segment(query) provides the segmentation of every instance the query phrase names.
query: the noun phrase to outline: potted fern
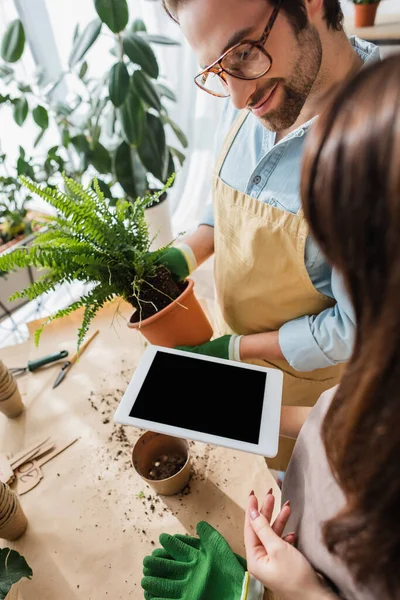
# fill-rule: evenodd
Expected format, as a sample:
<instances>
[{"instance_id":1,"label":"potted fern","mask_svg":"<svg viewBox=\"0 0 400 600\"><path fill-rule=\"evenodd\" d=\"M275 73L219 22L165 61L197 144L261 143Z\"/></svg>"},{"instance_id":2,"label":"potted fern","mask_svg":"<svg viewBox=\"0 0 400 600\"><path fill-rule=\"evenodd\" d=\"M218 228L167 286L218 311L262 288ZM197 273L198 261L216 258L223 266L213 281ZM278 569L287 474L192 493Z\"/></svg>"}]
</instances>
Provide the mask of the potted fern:
<instances>
[{"instance_id":1,"label":"potted fern","mask_svg":"<svg viewBox=\"0 0 400 600\"><path fill-rule=\"evenodd\" d=\"M68 315L79 308L84 307L84 315L78 334L78 349L85 336L92 320L101 307L116 296L130 303L135 310L128 325L140 331L151 343L172 347L178 345L196 345L211 339L212 329L206 316L194 294L194 281L189 279L182 282L176 282L167 267L162 264L162 257L171 243L153 252L149 251L153 241L145 217L145 209L159 198L173 182L174 174L169 178L165 186L155 194L139 197L133 202L121 198L113 209L109 204L95 178L88 188L63 174L64 191L58 188L43 187L24 176L19 177L23 185L44 200L56 210L56 214L47 217L43 228L37 232L30 247L19 247L13 252L0 257L0 270L9 271L30 266L46 270L41 278L9 299L26 298L32 300L43 294L53 290L60 284L77 280L90 285L89 292L71 305L51 316L35 334L35 340L37 345L44 327L53 320Z\"/></svg>"}]
</instances>

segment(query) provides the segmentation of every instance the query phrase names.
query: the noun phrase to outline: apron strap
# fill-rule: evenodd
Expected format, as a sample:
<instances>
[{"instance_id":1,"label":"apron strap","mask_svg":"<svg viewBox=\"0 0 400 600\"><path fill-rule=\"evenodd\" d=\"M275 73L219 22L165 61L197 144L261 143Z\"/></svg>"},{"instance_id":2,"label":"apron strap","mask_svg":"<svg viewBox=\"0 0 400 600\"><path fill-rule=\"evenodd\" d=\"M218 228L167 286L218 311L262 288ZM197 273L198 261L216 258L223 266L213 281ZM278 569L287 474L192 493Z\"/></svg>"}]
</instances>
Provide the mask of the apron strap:
<instances>
[{"instance_id":1,"label":"apron strap","mask_svg":"<svg viewBox=\"0 0 400 600\"><path fill-rule=\"evenodd\" d=\"M250 111L243 108L239 113L237 117L233 123L224 140L223 145L216 162L215 169L215 175L218 177L226 157L235 138L241 126L248 115Z\"/></svg>"}]
</instances>

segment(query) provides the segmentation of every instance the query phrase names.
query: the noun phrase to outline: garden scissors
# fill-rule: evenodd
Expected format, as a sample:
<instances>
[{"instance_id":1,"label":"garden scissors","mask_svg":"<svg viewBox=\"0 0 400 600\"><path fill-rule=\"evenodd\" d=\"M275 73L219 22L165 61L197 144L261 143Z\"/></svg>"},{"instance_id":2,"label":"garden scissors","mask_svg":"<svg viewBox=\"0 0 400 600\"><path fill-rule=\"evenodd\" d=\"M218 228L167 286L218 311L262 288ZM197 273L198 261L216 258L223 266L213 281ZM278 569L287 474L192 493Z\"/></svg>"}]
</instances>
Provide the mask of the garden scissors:
<instances>
[{"instance_id":1,"label":"garden scissors","mask_svg":"<svg viewBox=\"0 0 400 600\"><path fill-rule=\"evenodd\" d=\"M29 361L25 367L21 367L9 368L9 371L14 375L21 375L26 373L35 371L43 366L59 360L68 356L68 351L64 350L54 354L48 355L39 359Z\"/></svg>"},{"instance_id":2,"label":"garden scissors","mask_svg":"<svg viewBox=\"0 0 400 600\"><path fill-rule=\"evenodd\" d=\"M73 355L70 359L64 363L52 387L55 388L61 383L70 367L75 364L75 363L80 356L87 347L96 336L100 332L97 329L88 340L81 346L80 350Z\"/></svg>"}]
</instances>

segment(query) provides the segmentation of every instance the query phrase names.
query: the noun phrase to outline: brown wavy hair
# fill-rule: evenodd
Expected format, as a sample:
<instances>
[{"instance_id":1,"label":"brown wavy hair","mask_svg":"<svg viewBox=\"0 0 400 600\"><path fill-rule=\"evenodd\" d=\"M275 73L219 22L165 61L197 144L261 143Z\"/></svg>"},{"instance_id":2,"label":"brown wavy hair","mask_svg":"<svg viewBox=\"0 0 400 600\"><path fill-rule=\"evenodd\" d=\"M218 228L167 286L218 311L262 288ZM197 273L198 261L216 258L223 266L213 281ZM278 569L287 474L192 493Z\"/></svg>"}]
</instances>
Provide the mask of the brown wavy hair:
<instances>
[{"instance_id":1,"label":"brown wavy hair","mask_svg":"<svg viewBox=\"0 0 400 600\"><path fill-rule=\"evenodd\" d=\"M304 0L282 0L281 5L288 17L294 29L297 33L306 27L308 22L306 9ZM328 28L340 31L342 30L343 14L339 0L324 0L324 17L327 24ZM177 13L178 7L189 0L162 0L163 6L167 13L175 22L179 23ZM276 5L279 0L271 0L271 4Z\"/></svg>"},{"instance_id":2,"label":"brown wavy hair","mask_svg":"<svg viewBox=\"0 0 400 600\"><path fill-rule=\"evenodd\" d=\"M400 55L394 55L362 69L335 94L308 135L303 161L301 190L303 207L312 233L327 258L342 274L356 313L357 328L354 350L334 399L323 423L322 435L330 467L347 500L346 508L324 525L324 537L327 547L347 564L359 584L377 583L385 593L382 598L400 598Z\"/></svg>"}]
</instances>

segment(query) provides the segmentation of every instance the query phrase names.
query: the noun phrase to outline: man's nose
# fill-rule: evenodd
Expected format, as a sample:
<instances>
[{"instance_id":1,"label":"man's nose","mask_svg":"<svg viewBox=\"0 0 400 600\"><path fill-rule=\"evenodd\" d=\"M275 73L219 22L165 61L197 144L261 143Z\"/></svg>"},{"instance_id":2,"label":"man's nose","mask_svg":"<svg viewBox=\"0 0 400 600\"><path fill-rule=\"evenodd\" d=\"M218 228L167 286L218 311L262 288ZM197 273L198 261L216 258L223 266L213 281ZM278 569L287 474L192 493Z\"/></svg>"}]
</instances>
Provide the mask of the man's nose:
<instances>
[{"instance_id":1,"label":"man's nose","mask_svg":"<svg viewBox=\"0 0 400 600\"><path fill-rule=\"evenodd\" d=\"M226 81L230 93L230 97L233 104L235 108L239 109L243 109L247 107L250 100L256 89L256 84L255 80L242 80L226 74Z\"/></svg>"}]
</instances>

